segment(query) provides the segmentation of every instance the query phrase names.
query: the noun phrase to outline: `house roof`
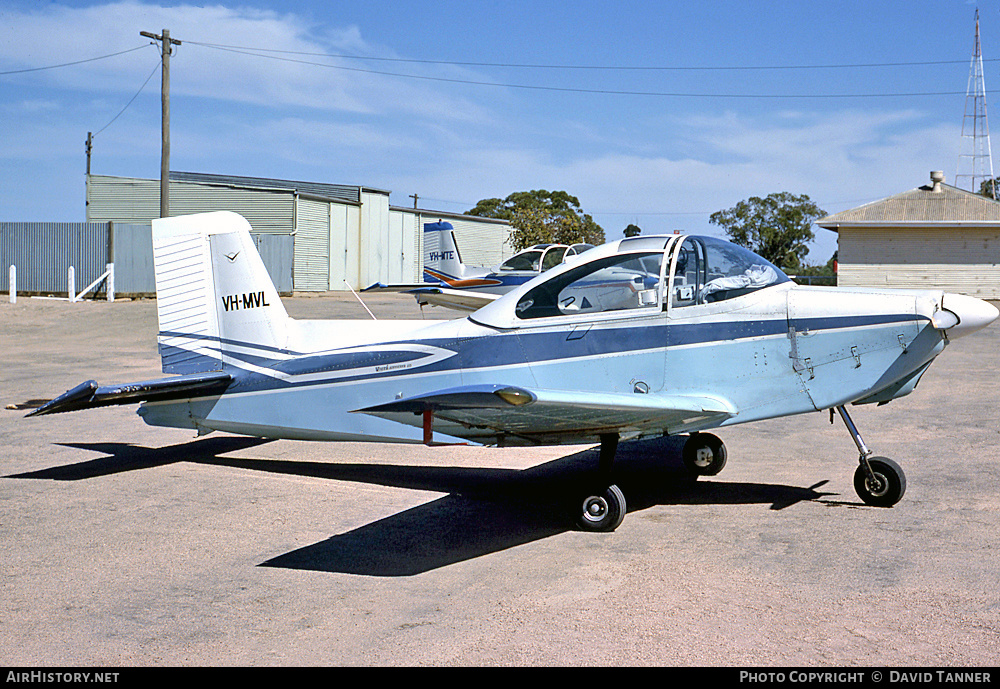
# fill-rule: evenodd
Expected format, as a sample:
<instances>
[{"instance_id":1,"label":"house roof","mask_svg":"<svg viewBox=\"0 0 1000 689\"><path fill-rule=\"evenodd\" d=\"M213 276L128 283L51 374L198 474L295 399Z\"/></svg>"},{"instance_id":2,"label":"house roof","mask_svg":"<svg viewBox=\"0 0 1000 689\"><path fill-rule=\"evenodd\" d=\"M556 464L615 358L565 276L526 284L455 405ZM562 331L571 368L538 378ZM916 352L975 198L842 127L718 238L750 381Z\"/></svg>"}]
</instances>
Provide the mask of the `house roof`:
<instances>
[{"instance_id":1,"label":"house roof","mask_svg":"<svg viewBox=\"0 0 1000 689\"><path fill-rule=\"evenodd\" d=\"M943 173L931 172L932 183L909 191L819 219L816 224L827 229L836 231L842 227L871 228L901 227L961 227L1000 226L1000 202L943 183Z\"/></svg>"}]
</instances>

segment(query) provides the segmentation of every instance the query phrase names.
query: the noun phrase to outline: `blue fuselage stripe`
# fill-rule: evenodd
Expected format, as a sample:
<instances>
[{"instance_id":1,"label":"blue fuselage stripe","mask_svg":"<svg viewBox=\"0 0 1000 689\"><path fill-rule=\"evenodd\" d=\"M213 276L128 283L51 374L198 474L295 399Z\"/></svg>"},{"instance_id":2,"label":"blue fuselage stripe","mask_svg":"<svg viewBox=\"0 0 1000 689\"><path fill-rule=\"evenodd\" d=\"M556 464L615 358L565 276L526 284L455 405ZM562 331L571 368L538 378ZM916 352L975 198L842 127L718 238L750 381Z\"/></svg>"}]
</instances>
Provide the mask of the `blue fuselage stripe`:
<instances>
[{"instance_id":1,"label":"blue fuselage stripe","mask_svg":"<svg viewBox=\"0 0 1000 689\"><path fill-rule=\"evenodd\" d=\"M770 320L726 321L706 323L683 323L663 321L654 325L633 324L628 327L591 328L584 337L569 339L570 328L548 330L522 329L467 339L452 338L400 341L380 344L427 346L456 354L422 365L418 361L427 354L422 351L357 351L322 354L287 360L268 360L264 357L226 351L227 358L242 360L254 366L265 367L283 375L311 375L308 381L296 381L248 371L239 373L230 391L243 392L283 388L314 386L396 376L460 370L475 367L495 368L669 348L679 346L709 345L714 343L764 337L788 336L789 320L779 318ZM911 314L796 319L790 322L795 329L815 331L906 323L927 319ZM385 365L412 362L415 366L403 368ZM250 343L233 343L242 347L255 348Z\"/></svg>"}]
</instances>

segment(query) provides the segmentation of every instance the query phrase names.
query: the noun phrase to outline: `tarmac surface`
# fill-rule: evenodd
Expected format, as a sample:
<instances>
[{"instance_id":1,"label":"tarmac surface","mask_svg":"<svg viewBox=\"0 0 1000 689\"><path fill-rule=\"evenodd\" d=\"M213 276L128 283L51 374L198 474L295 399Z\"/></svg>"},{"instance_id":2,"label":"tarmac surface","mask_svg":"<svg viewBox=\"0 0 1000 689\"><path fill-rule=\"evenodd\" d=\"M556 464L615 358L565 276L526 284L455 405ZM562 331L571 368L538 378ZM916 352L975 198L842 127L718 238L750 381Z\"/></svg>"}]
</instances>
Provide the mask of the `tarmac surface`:
<instances>
[{"instance_id":1,"label":"tarmac surface","mask_svg":"<svg viewBox=\"0 0 1000 689\"><path fill-rule=\"evenodd\" d=\"M894 509L866 507L852 489L858 452L840 420L818 413L721 429L730 460L721 475L692 482L683 477L677 439L621 444L615 473L630 512L614 534L575 531L564 504L597 455L588 447L504 449L257 440L216 433L197 439L188 431L147 427L129 406L25 419L26 410L3 408L57 395L90 377L109 384L159 377L155 301L69 302L3 296L0 313L0 659L10 666L511 666L992 666L1000 656L1000 430L996 386L1000 364L1000 324L954 342L934 363L913 394L882 407L854 407L853 417L871 449L898 461L907 473L907 493ZM369 318L350 293L285 299L293 317ZM421 317L409 296L386 295L365 300L379 318ZM454 312L428 308L427 317L454 317Z\"/></svg>"}]
</instances>

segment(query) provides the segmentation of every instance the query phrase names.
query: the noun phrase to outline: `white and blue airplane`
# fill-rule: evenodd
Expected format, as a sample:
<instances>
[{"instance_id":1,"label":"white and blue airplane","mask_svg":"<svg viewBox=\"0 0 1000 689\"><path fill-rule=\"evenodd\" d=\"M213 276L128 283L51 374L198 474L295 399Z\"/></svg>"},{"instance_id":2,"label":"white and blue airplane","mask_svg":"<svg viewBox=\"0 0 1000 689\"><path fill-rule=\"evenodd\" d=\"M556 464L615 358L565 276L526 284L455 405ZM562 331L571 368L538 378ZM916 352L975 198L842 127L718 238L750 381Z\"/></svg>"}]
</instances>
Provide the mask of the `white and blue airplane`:
<instances>
[{"instance_id":1,"label":"white and blue airplane","mask_svg":"<svg viewBox=\"0 0 1000 689\"><path fill-rule=\"evenodd\" d=\"M727 461L726 447L708 429L819 410L837 410L858 447L859 459L853 484L867 505L891 507L904 495L906 478L897 463L871 453L847 412L847 404L882 404L910 393L929 366L951 341L986 326L999 316L996 308L976 298L933 290L845 289L796 286L777 268L748 250L715 238L683 235L634 237L611 242L537 276L466 317L441 321L303 321L289 318L249 235L249 224L237 214L221 212L152 221L161 359L166 378L124 385L103 386L87 381L32 412L32 416L141 401L137 412L147 424L270 438L439 444L462 442L495 446L600 443L598 472L590 488L582 490L573 517L584 531L614 531L626 514L626 500L613 480L612 467L619 439L687 434L682 457L694 475L716 475Z\"/></svg>"},{"instance_id":2,"label":"white and blue airplane","mask_svg":"<svg viewBox=\"0 0 1000 689\"><path fill-rule=\"evenodd\" d=\"M365 288L361 292L378 291L405 292L413 295L421 307L428 304L468 312L475 311L547 270L593 247L589 244L538 244L523 250L492 268L472 266L463 264L451 222L440 222L424 224L424 252L423 283L395 284L376 283Z\"/></svg>"}]
</instances>

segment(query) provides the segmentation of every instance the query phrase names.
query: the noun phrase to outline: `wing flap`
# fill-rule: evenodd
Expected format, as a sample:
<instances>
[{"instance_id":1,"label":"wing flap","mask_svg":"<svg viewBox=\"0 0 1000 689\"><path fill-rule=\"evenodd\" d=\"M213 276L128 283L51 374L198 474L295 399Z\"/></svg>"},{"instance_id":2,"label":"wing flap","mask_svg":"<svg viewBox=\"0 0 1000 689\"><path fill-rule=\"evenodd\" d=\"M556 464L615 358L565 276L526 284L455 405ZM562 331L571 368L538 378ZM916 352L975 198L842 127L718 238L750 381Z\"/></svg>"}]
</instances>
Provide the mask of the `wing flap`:
<instances>
[{"instance_id":1,"label":"wing flap","mask_svg":"<svg viewBox=\"0 0 1000 689\"><path fill-rule=\"evenodd\" d=\"M467 439L481 441L516 438L538 442L586 440L608 432L631 433L679 433L717 425L738 413L732 404L716 396L603 393L531 389L518 386L480 385L452 388L362 409L356 411L415 426L424 425L425 411L433 413L434 430Z\"/></svg>"},{"instance_id":2,"label":"wing flap","mask_svg":"<svg viewBox=\"0 0 1000 689\"><path fill-rule=\"evenodd\" d=\"M105 406L128 404L146 401L156 401L188 398L222 393L228 386L233 378L230 374L221 372L210 372L134 383L106 386L99 386L96 381L90 380L75 387L29 413L25 416L33 416L51 414Z\"/></svg>"}]
</instances>

